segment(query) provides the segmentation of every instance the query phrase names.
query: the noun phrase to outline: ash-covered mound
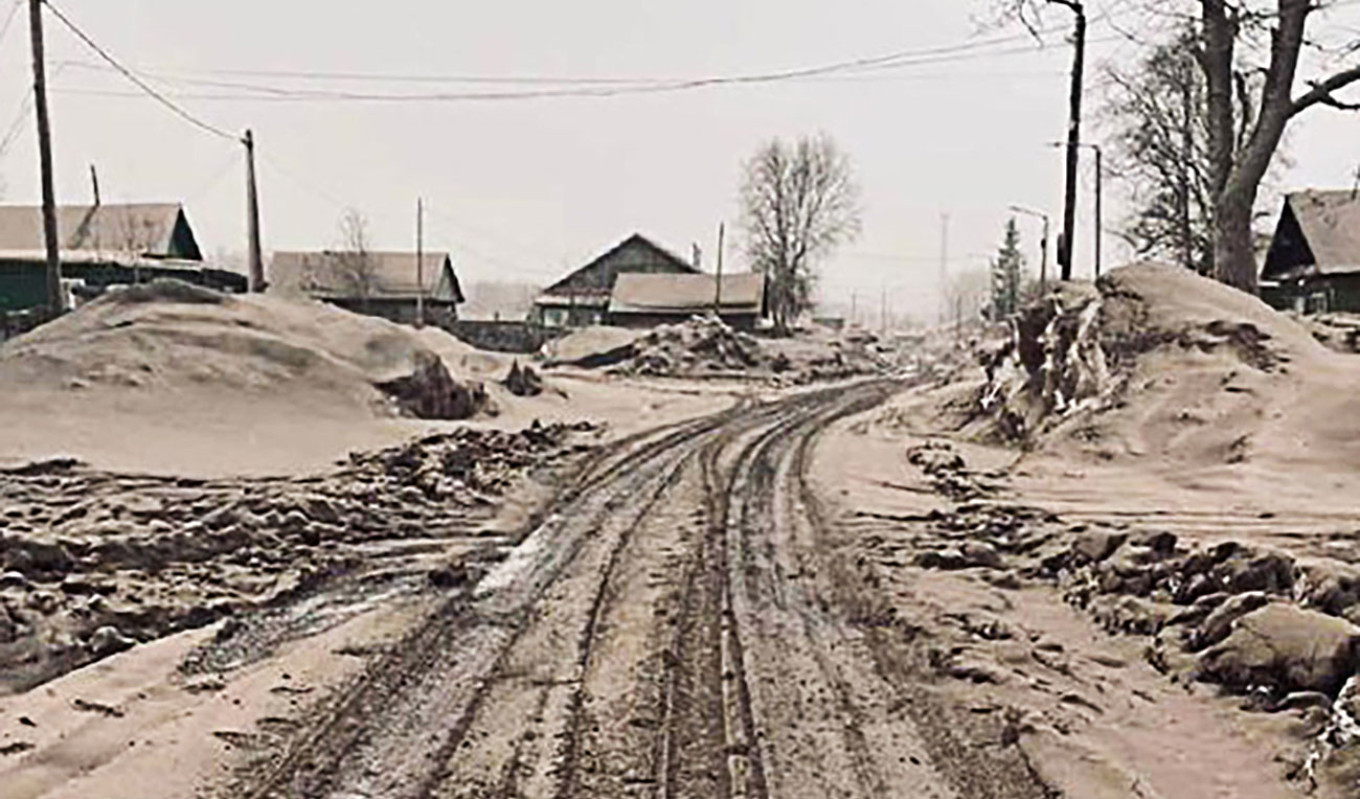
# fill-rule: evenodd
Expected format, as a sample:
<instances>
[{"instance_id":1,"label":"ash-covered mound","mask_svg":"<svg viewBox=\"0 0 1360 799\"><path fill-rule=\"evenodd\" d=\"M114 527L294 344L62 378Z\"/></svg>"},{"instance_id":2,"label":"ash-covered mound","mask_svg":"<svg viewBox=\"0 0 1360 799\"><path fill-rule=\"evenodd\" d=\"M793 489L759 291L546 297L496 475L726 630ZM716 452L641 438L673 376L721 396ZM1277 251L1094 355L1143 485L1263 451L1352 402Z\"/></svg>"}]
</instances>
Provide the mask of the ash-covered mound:
<instances>
[{"instance_id":1,"label":"ash-covered mound","mask_svg":"<svg viewBox=\"0 0 1360 799\"><path fill-rule=\"evenodd\" d=\"M874 334L856 330L843 333L826 330L805 331L786 338L762 338L735 329L711 314L693 317L685 322L659 326L646 332L622 328L595 327L579 330L548 346L549 366L563 364L589 368L607 368L614 374L660 377L738 377L766 379L779 383L800 384L873 373L891 368L895 362Z\"/></svg>"},{"instance_id":2,"label":"ash-covered mound","mask_svg":"<svg viewBox=\"0 0 1360 799\"><path fill-rule=\"evenodd\" d=\"M1259 453L1274 456L1302 443L1311 456L1333 462L1353 456L1360 428L1341 407L1360 384L1360 364L1323 348L1301 325L1250 296L1177 267L1141 264L1114 270L1092 286L1076 284L1061 287L1017 320L1010 343L987 360L988 384L977 399L982 421L973 433L1021 441L1038 449L1079 451L1109 460L1124 456L1158 455L1205 463L1239 463Z\"/></svg>"},{"instance_id":3,"label":"ash-covered mound","mask_svg":"<svg viewBox=\"0 0 1360 799\"><path fill-rule=\"evenodd\" d=\"M427 418L465 418L479 410L481 392L452 378L443 363L411 329L380 319L358 315L324 304L257 295L239 296L224 295L177 281L157 281L108 294L59 319L0 346L0 386L31 392L37 390L100 393L106 388L169 396L179 389L211 389L217 401L294 395L391 415L392 411Z\"/></svg>"},{"instance_id":4,"label":"ash-covered mound","mask_svg":"<svg viewBox=\"0 0 1360 799\"><path fill-rule=\"evenodd\" d=\"M747 371L760 367L766 359L761 343L753 336L735 330L716 317L706 316L691 319L683 323L657 327L634 342L632 357L617 369L632 374L663 376L709 372Z\"/></svg>"}]
</instances>

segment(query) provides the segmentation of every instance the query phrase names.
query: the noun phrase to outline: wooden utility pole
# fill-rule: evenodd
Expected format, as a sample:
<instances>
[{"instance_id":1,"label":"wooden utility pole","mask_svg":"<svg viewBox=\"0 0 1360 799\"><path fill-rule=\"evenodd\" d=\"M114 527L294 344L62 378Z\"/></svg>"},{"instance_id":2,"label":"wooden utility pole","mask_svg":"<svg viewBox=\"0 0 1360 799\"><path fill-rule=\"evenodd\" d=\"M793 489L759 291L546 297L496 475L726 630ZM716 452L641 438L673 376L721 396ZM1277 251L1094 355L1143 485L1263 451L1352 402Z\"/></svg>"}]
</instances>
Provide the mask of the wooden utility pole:
<instances>
[{"instance_id":1,"label":"wooden utility pole","mask_svg":"<svg viewBox=\"0 0 1360 799\"><path fill-rule=\"evenodd\" d=\"M416 301L416 311L415 326L420 329L424 324L424 296L423 243L423 199L418 197L417 204L416 237L416 282L417 286Z\"/></svg>"},{"instance_id":2,"label":"wooden utility pole","mask_svg":"<svg viewBox=\"0 0 1360 799\"><path fill-rule=\"evenodd\" d=\"M718 234L716 278L715 283L715 292L714 313L721 319L722 285L724 249L725 223L720 222Z\"/></svg>"},{"instance_id":3,"label":"wooden utility pole","mask_svg":"<svg viewBox=\"0 0 1360 799\"><path fill-rule=\"evenodd\" d=\"M247 160L247 194L248 250L248 291L253 292L264 292L265 283L260 233L260 225L255 165L255 155L253 134L251 130L246 130L242 142L246 148Z\"/></svg>"},{"instance_id":4,"label":"wooden utility pole","mask_svg":"<svg viewBox=\"0 0 1360 799\"><path fill-rule=\"evenodd\" d=\"M93 203L95 207L101 206L101 198L96 167L93 163L89 165L92 184Z\"/></svg>"},{"instance_id":5,"label":"wooden utility pole","mask_svg":"<svg viewBox=\"0 0 1360 799\"><path fill-rule=\"evenodd\" d=\"M49 111L47 103L42 21L42 0L29 0L30 23L35 105L40 161L43 223L46 260L46 295L48 310L54 316L60 313L64 306L61 285L61 271L54 184Z\"/></svg>"},{"instance_id":6,"label":"wooden utility pole","mask_svg":"<svg viewBox=\"0 0 1360 799\"><path fill-rule=\"evenodd\" d=\"M1062 281L1071 280L1074 247L1078 170L1078 149L1080 141L1086 25L1086 18L1081 0L1057 0L1072 10L1076 17L1074 37L1074 57L1069 98L1069 121L1066 148L1066 174L1063 235L1058 253Z\"/></svg>"}]
</instances>

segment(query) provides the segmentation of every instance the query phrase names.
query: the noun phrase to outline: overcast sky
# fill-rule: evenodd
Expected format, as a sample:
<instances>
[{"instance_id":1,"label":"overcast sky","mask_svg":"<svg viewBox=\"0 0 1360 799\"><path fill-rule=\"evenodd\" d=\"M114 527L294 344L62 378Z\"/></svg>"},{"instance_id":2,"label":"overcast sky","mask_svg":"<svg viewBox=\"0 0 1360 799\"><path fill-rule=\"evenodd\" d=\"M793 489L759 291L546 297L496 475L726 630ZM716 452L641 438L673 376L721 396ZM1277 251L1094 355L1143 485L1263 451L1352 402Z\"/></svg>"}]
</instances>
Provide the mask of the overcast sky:
<instances>
[{"instance_id":1,"label":"overcast sky","mask_svg":"<svg viewBox=\"0 0 1360 799\"><path fill-rule=\"evenodd\" d=\"M978 268L995 249L1011 203L1061 213L1061 154L1045 145L1064 135L1069 48L1055 35L1047 47L1021 40L927 56L911 67L763 84L712 87L677 93L491 101L357 102L262 98L252 86L360 93L517 92L546 85L298 79L237 71L443 76L586 78L682 78L759 73L1001 39L1017 31L979 32L975 18L983 0L845 0L835 3L805 0L619 0L347 3L294 0L53 0L114 57L157 76L155 83L199 118L234 133L252 127L258 140L265 250L334 246L342 208L353 205L369 216L379 248L413 248L416 197L427 199L427 247L453 250L461 278L550 281L637 230L687 256L698 241L711 268L719 221L734 223L741 162L767 138L827 132L851 155L863 191L864 227L861 238L824 266L823 294L841 302L854 293L875 310L885 289L896 312L934 313L943 215L949 214L950 270ZM205 252L244 250L243 148L190 125L97 64L97 57L51 17L46 21L59 202L89 201L88 164L97 163L105 201L183 201ZM1350 186L1360 156L1360 117L1319 109L1295 126L1288 186ZM26 10L0 42L0 125L15 120L29 86ZM36 202L38 193L32 114L0 158L7 202ZM1090 60L1127 57L1137 49L1115 33L1096 0ZM1078 243L1078 273L1090 270L1090 202ZM1037 262L1037 223L1025 221L1026 243ZM1113 16L1119 26L1138 28L1137 11ZM737 243L729 241L729 264L741 264ZM1108 237L1109 261L1120 257L1116 239ZM1056 27L1068 19L1056 10L1045 21ZM597 84L551 84L553 90Z\"/></svg>"}]
</instances>

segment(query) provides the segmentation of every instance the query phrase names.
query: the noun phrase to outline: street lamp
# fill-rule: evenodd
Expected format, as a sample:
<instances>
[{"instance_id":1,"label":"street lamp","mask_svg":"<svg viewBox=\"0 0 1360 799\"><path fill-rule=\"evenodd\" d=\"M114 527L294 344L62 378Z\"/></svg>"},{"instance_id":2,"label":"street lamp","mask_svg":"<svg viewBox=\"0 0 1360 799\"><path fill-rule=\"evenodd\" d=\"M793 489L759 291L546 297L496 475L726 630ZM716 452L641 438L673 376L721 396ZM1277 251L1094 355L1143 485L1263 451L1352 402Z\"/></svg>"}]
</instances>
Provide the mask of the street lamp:
<instances>
[{"instance_id":1,"label":"street lamp","mask_svg":"<svg viewBox=\"0 0 1360 799\"><path fill-rule=\"evenodd\" d=\"M1102 257L1103 214L1102 210L1103 184L1102 150L1099 144L1079 142L1073 145L1078 148L1086 148L1094 150L1096 179L1095 184L1095 205L1096 227L1094 239L1094 275L1096 279L1101 275ZM1055 147L1067 147L1066 143L1054 142L1049 145Z\"/></svg>"},{"instance_id":2,"label":"street lamp","mask_svg":"<svg viewBox=\"0 0 1360 799\"><path fill-rule=\"evenodd\" d=\"M1048 245L1050 229L1050 218L1048 214L1019 205L1010 205L1010 210L1014 212L1035 217L1041 218L1043 222L1043 234L1041 242L1040 290L1042 294L1046 293L1046 283L1048 252Z\"/></svg>"}]
</instances>

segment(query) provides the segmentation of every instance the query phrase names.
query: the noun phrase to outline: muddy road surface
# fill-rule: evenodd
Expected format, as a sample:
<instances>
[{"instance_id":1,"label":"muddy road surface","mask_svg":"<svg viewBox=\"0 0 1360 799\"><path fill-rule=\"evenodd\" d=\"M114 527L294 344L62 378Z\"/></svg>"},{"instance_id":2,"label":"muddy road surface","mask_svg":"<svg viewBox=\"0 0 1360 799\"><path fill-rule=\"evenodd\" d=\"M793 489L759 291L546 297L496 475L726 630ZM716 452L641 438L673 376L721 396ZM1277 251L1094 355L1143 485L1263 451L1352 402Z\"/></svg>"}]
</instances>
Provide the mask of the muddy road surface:
<instances>
[{"instance_id":1,"label":"muddy road surface","mask_svg":"<svg viewBox=\"0 0 1360 799\"><path fill-rule=\"evenodd\" d=\"M311 725L282 752L267 755L229 790L230 797L543 797L1023 797L1047 795L1014 744L1014 730L957 723L962 712L930 689L891 613L877 613L873 587L848 583L854 568L826 543L806 466L812 444L827 424L880 403L902 384L873 381L743 407L651 433L605 453L553 504L543 522L512 554L465 594L450 599L315 714Z\"/></svg>"}]
</instances>

